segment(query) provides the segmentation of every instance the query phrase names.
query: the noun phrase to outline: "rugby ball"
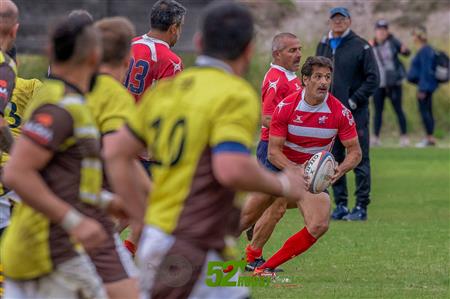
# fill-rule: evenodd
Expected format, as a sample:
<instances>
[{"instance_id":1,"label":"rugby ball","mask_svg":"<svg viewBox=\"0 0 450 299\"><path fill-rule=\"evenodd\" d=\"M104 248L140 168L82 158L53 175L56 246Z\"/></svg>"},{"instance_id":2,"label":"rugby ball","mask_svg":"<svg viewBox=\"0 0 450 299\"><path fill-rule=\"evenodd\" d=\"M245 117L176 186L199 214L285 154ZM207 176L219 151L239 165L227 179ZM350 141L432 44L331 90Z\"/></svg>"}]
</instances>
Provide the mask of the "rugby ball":
<instances>
[{"instance_id":1,"label":"rugby ball","mask_svg":"<svg viewBox=\"0 0 450 299\"><path fill-rule=\"evenodd\" d=\"M309 185L308 191L312 193L316 194L320 193L324 191L330 186L332 178L335 172L335 167L336 163L333 156L330 152L326 151L322 151L315 154L306 162L304 172L305 172L306 180Z\"/></svg>"}]
</instances>

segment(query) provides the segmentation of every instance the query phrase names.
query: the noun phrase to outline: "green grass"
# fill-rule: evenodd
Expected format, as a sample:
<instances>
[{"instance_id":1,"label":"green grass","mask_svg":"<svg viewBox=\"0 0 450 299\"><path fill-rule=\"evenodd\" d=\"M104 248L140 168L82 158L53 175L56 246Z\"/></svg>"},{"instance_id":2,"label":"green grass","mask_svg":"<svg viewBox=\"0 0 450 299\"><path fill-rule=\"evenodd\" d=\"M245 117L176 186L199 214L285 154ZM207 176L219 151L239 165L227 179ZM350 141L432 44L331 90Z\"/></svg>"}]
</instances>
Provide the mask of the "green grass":
<instances>
[{"instance_id":1,"label":"green grass","mask_svg":"<svg viewBox=\"0 0 450 299\"><path fill-rule=\"evenodd\" d=\"M269 288L253 288L252 293L254 298L449 298L450 208L450 153L448 149L377 149L372 151L372 202L369 208L369 221L361 223L332 222L328 233L307 252L283 265L284 273L291 281L289 285L276 284ZM297 210L289 210L278 225L272 237L265 248L265 258L275 252L288 237L303 227L303 220ZM240 244L243 251L246 241L242 238ZM352 183L349 190L355 190ZM348 181L353 182L353 174Z\"/></svg>"}]
</instances>

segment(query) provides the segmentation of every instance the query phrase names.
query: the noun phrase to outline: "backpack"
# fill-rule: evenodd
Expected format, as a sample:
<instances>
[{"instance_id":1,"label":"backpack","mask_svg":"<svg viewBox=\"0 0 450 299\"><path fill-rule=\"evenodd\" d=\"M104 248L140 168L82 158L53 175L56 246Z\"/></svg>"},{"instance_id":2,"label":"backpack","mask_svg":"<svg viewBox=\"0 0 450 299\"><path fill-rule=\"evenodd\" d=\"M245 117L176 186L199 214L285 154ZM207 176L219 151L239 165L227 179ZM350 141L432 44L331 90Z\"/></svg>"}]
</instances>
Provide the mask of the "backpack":
<instances>
[{"instance_id":1,"label":"backpack","mask_svg":"<svg viewBox=\"0 0 450 299\"><path fill-rule=\"evenodd\" d=\"M435 53L435 66L434 75L436 79L439 83L445 83L449 81L450 77L450 61L448 55L442 51L436 50Z\"/></svg>"}]
</instances>

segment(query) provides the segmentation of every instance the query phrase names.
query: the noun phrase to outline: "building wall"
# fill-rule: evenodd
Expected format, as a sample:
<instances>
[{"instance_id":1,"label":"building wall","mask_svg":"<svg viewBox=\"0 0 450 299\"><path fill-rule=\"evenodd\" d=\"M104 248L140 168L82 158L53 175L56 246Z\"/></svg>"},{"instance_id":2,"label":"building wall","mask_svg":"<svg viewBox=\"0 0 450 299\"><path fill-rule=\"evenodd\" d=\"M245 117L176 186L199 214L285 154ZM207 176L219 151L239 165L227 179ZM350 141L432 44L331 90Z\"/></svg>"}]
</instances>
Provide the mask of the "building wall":
<instances>
[{"instance_id":1,"label":"building wall","mask_svg":"<svg viewBox=\"0 0 450 299\"><path fill-rule=\"evenodd\" d=\"M108 16L126 16L135 24L138 35L146 33L149 29L149 18L151 7L157 1L153 0L44 0L14 0L20 11L20 26L17 41L18 51L22 53L43 53L45 49L48 29L61 17L67 15L71 10L78 9L86 9L93 15L96 20ZM196 30L202 9L210 0L183 0L178 1L183 4L188 10L185 20L185 23L180 41L176 45L175 50L182 51L193 51L193 47L192 38Z\"/></svg>"}]
</instances>

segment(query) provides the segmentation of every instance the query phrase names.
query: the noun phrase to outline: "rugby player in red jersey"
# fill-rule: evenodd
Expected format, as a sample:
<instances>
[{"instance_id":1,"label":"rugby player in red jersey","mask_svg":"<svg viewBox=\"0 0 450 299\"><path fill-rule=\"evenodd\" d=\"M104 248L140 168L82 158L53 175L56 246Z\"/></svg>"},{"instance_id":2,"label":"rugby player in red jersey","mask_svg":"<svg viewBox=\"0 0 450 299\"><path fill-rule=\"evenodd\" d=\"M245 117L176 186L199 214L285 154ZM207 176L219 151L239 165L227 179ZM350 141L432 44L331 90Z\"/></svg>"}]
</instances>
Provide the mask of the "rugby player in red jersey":
<instances>
[{"instance_id":1,"label":"rugby player in red jersey","mask_svg":"<svg viewBox=\"0 0 450 299\"><path fill-rule=\"evenodd\" d=\"M269 135L268 157L265 163L266 167L277 172L290 165L303 164L314 154L323 150L330 150L337 136L347 149L347 157L336 169L333 182L357 165L361 159L361 150L359 145L355 123L351 112L341 104L339 100L327 92L331 84L332 62L326 57L309 57L303 66L301 72L304 89L289 96L278 104L272 117ZM280 250L254 271L254 275L274 275L274 269L285 262L309 249L328 229L329 221L330 201L329 194L325 192L314 194L307 192L296 203L305 221L305 227L288 239ZM250 209L247 217L261 212L271 201L268 195L265 205L261 200L254 200L246 205L245 209Z\"/></svg>"},{"instance_id":2,"label":"rugby player in red jersey","mask_svg":"<svg viewBox=\"0 0 450 299\"><path fill-rule=\"evenodd\" d=\"M180 37L186 9L181 4L172 0L160 0L153 5L150 18L151 24L151 28L149 32L141 36L134 38L132 42L132 56L130 61L129 70L124 84L129 91L133 94L137 102L138 102L146 89L162 78L171 77L183 69L182 61L171 49L176 43Z\"/></svg>"},{"instance_id":3,"label":"rugby player in red jersey","mask_svg":"<svg viewBox=\"0 0 450 299\"><path fill-rule=\"evenodd\" d=\"M296 73L300 69L301 51L301 45L299 40L295 34L283 32L278 34L273 38L272 45L272 53L273 61L264 78L261 91L262 103L262 124L260 141L257 150L257 158L263 165L267 157L267 152L269 136L269 127L273 112L280 101L289 95L301 89L301 82ZM285 213L287 203L285 199L279 197L265 213L254 227L253 226L246 232L251 242L246 249L246 257L248 264L245 268L249 271L253 271L255 267L259 266L265 261L262 257L262 248L270 237L277 223ZM259 193L252 193L249 197L257 197Z\"/></svg>"}]
</instances>

